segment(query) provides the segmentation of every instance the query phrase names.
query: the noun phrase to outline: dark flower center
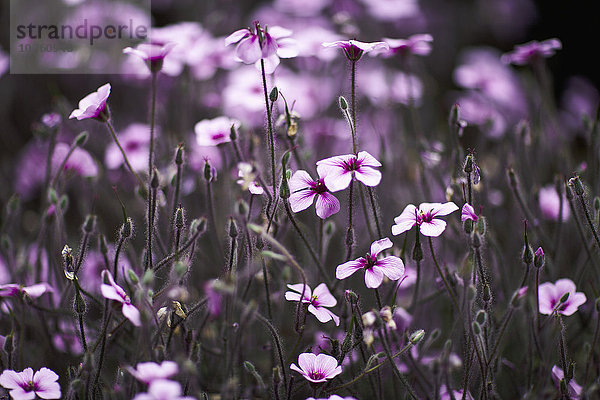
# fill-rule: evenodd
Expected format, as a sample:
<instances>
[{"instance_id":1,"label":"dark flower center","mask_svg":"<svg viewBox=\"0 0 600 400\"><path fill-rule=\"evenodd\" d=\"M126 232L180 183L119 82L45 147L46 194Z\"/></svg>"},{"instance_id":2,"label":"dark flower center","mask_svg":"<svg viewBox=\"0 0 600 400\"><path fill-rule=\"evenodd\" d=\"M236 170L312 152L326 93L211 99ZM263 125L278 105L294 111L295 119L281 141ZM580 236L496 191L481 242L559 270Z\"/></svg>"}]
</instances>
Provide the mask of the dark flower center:
<instances>
[{"instance_id":1,"label":"dark flower center","mask_svg":"<svg viewBox=\"0 0 600 400\"><path fill-rule=\"evenodd\" d=\"M324 378L325 376L324 372L322 371L317 370L315 371L310 371L308 374L309 377L314 380L320 380Z\"/></svg>"},{"instance_id":2,"label":"dark flower center","mask_svg":"<svg viewBox=\"0 0 600 400\"><path fill-rule=\"evenodd\" d=\"M327 187L326 187L323 179L319 179L318 181L314 182L312 189L316 194L322 194L326 192L327 191Z\"/></svg>"},{"instance_id":3,"label":"dark flower center","mask_svg":"<svg viewBox=\"0 0 600 400\"><path fill-rule=\"evenodd\" d=\"M344 47L344 51L346 55L349 60L354 62L358 61L361 57L363 53L363 50L362 50L353 44L348 45L350 46Z\"/></svg>"},{"instance_id":4,"label":"dark flower center","mask_svg":"<svg viewBox=\"0 0 600 400\"><path fill-rule=\"evenodd\" d=\"M348 171L355 171L359 169L361 165L357 157L355 157L351 159L343 162L343 167Z\"/></svg>"},{"instance_id":5,"label":"dark flower center","mask_svg":"<svg viewBox=\"0 0 600 400\"><path fill-rule=\"evenodd\" d=\"M424 222L431 222L433 219L433 215L432 215L430 210L426 213L419 211L416 216L417 224L419 224L419 225Z\"/></svg>"}]
</instances>

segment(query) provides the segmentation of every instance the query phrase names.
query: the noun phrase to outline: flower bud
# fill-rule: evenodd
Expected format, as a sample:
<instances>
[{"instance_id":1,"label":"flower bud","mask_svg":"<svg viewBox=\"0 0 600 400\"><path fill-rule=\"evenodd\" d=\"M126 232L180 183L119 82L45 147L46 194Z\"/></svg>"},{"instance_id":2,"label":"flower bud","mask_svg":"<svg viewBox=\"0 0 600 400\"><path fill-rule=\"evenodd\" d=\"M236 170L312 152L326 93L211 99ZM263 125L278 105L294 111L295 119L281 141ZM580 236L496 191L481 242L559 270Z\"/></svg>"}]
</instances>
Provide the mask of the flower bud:
<instances>
[{"instance_id":1,"label":"flower bud","mask_svg":"<svg viewBox=\"0 0 600 400\"><path fill-rule=\"evenodd\" d=\"M425 331L423 330L417 330L410 335L409 340L413 345L415 345L419 343L424 337L425 335Z\"/></svg>"},{"instance_id":2,"label":"flower bud","mask_svg":"<svg viewBox=\"0 0 600 400\"><path fill-rule=\"evenodd\" d=\"M230 137L231 141L236 141L238 136L237 134L237 130L236 129L235 124L232 124L232 125L230 129Z\"/></svg>"},{"instance_id":3,"label":"flower bud","mask_svg":"<svg viewBox=\"0 0 600 400\"><path fill-rule=\"evenodd\" d=\"M475 321L473 321L472 325L473 331L476 336L479 336L481 333L481 327L479 323Z\"/></svg>"},{"instance_id":4,"label":"flower bud","mask_svg":"<svg viewBox=\"0 0 600 400\"><path fill-rule=\"evenodd\" d=\"M160 179L158 170L155 167L152 172L151 184L151 188L153 189L157 189L159 187Z\"/></svg>"},{"instance_id":5,"label":"flower bud","mask_svg":"<svg viewBox=\"0 0 600 400\"><path fill-rule=\"evenodd\" d=\"M184 147L183 143L180 143L177 148L176 153L175 160L175 164L179 166L183 164L184 162Z\"/></svg>"},{"instance_id":6,"label":"flower bud","mask_svg":"<svg viewBox=\"0 0 600 400\"><path fill-rule=\"evenodd\" d=\"M185 262L177 261L174 265L173 269L177 277L181 279L186 274L188 270L188 266Z\"/></svg>"},{"instance_id":7,"label":"flower bud","mask_svg":"<svg viewBox=\"0 0 600 400\"><path fill-rule=\"evenodd\" d=\"M48 202L51 204L56 204L58 201L58 195L55 189L51 187L50 189L49 187L47 194Z\"/></svg>"},{"instance_id":8,"label":"flower bud","mask_svg":"<svg viewBox=\"0 0 600 400\"><path fill-rule=\"evenodd\" d=\"M213 169L210 164L208 160L209 159L205 160L204 171L204 178L209 182L211 182L214 178Z\"/></svg>"},{"instance_id":9,"label":"flower bud","mask_svg":"<svg viewBox=\"0 0 600 400\"><path fill-rule=\"evenodd\" d=\"M478 324L482 326L485 325L485 324L487 320L487 313L483 310L479 310L476 315L475 320Z\"/></svg>"},{"instance_id":10,"label":"flower bud","mask_svg":"<svg viewBox=\"0 0 600 400\"><path fill-rule=\"evenodd\" d=\"M364 327L370 327L374 325L377 319L377 318L376 314L372 311L370 311L362 315L362 322Z\"/></svg>"},{"instance_id":11,"label":"flower bud","mask_svg":"<svg viewBox=\"0 0 600 400\"><path fill-rule=\"evenodd\" d=\"M332 221L327 221L325 224L325 228L324 230L326 235L329 236L333 235L333 234L335 231L335 223Z\"/></svg>"},{"instance_id":12,"label":"flower bud","mask_svg":"<svg viewBox=\"0 0 600 400\"><path fill-rule=\"evenodd\" d=\"M537 247L539 248L535 251L534 260L534 266L537 268L541 268L544 266L545 262L545 257L542 247Z\"/></svg>"},{"instance_id":13,"label":"flower bud","mask_svg":"<svg viewBox=\"0 0 600 400\"><path fill-rule=\"evenodd\" d=\"M489 284L486 283L483 287L483 289L482 300L486 303L488 303L491 299L491 290Z\"/></svg>"},{"instance_id":14,"label":"flower bud","mask_svg":"<svg viewBox=\"0 0 600 400\"><path fill-rule=\"evenodd\" d=\"M508 174L509 182L511 186L511 187L516 188L517 184L517 179L514 171L511 166L511 168L508 168L507 172Z\"/></svg>"},{"instance_id":15,"label":"flower bud","mask_svg":"<svg viewBox=\"0 0 600 400\"><path fill-rule=\"evenodd\" d=\"M466 219L463 223L463 229L466 234L470 234L473 230L473 220L471 219Z\"/></svg>"},{"instance_id":16,"label":"flower bud","mask_svg":"<svg viewBox=\"0 0 600 400\"><path fill-rule=\"evenodd\" d=\"M237 214L241 217L245 217L248 215L249 207L248 203L244 200L243 199L239 199L236 203L236 205L235 209Z\"/></svg>"},{"instance_id":17,"label":"flower bud","mask_svg":"<svg viewBox=\"0 0 600 400\"><path fill-rule=\"evenodd\" d=\"M273 102L277 101L279 93L279 92L277 87L273 87L269 95L269 98L271 102Z\"/></svg>"},{"instance_id":18,"label":"flower bud","mask_svg":"<svg viewBox=\"0 0 600 400\"><path fill-rule=\"evenodd\" d=\"M13 352L14 348L14 335L12 331L5 337L4 347L3 345L3 347L4 351L8 354L10 354Z\"/></svg>"},{"instance_id":19,"label":"flower bud","mask_svg":"<svg viewBox=\"0 0 600 400\"><path fill-rule=\"evenodd\" d=\"M122 224L120 231L121 240L122 239L127 239L131 237L133 229L133 225L132 221L130 217L127 217L126 221Z\"/></svg>"},{"instance_id":20,"label":"flower bud","mask_svg":"<svg viewBox=\"0 0 600 400\"><path fill-rule=\"evenodd\" d=\"M194 219L190 224L190 234L193 236L204 233L206 229L207 219L204 217L200 217L202 218Z\"/></svg>"},{"instance_id":21,"label":"flower bud","mask_svg":"<svg viewBox=\"0 0 600 400\"><path fill-rule=\"evenodd\" d=\"M572 200L574 197L573 192L568 184L565 181L565 187L564 185L565 191L565 196L567 199L568 200Z\"/></svg>"},{"instance_id":22,"label":"flower bud","mask_svg":"<svg viewBox=\"0 0 600 400\"><path fill-rule=\"evenodd\" d=\"M69 199L68 199L67 195L62 195L59 200L58 202L58 206L63 213L66 211L69 204Z\"/></svg>"},{"instance_id":23,"label":"flower bud","mask_svg":"<svg viewBox=\"0 0 600 400\"><path fill-rule=\"evenodd\" d=\"M600 212L600 197L596 196L595 196L593 200L593 206L596 213Z\"/></svg>"},{"instance_id":24,"label":"flower bud","mask_svg":"<svg viewBox=\"0 0 600 400\"><path fill-rule=\"evenodd\" d=\"M232 217L230 217L229 222L229 236L232 238L236 238L238 235L238 228L235 219Z\"/></svg>"},{"instance_id":25,"label":"flower bud","mask_svg":"<svg viewBox=\"0 0 600 400\"><path fill-rule=\"evenodd\" d=\"M77 315L81 315L85 314L87 308L86 303L82 296L80 292L81 291L77 289L75 293L73 308L75 312Z\"/></svg>"},{"instance_id":26,"label":"flower bud","mask_svg":"<svg viewBox=\"0 0 600 400\"><path fill-rule=\"evenodd\" d=\"M460 108L459 104L455 103L451 108L448 121L450 126L452 130L453 129L457 126L459 120Z\"/></svg>"},{"instance_id":27,"label":"flower bud","mask_svg":"<svg viewBox=\"0 0 600 400\"><path fill-rule=\"evenodd\" d=\"M183 208L179 207L176 209L175 216L175 225L177 229L181 230L184 226L184 215Z\"/></svg>"},{"instance_id":28,"label":"flower bud","mask_svg":"<svg viewBox=\"0 0 600 400\"><path fill-rule=\"evenodd\" d=\"M280 194L280 197L285 200L289 199L289 198L291 194L287 179L284 178L281 183L279 190Z\"/></svg>"},{"instance_id":29,"label":"flower bud","mask_svg":"<svg viewBox=\"0 0 600 400\"><path fill-rule=\"evenodd\" d=\"M87 131L83 131L76 137L74 141L74 145L78 147L82 147L87 141L89 135Z\"/></svg>"},{"instance_id":30,"label":"flower bud","mask_svg":"<svg viewBox=\"0 0 600 400\"><path fill-rule=\"evenodd\" d=\"M412 258L413 260L418 262L422 260L423 260L423 252L421 244L418 236L417 235L417 239L413 248L412 254Z\"/></svg>"},{"instance_id":31,"label":"flower bud","mask_svg":"<svg viewBox=\"0 0 600 400\"><path fill-rule=\"evenodd\" d=\"M7 212L9 215L14 213L18 208L20 200L18 194L14 193L10 198L7 203Z\"/></svg>"},{"instance_id":32,"label":"flower bud","mask_svg":"<svg viewBox=\"0 0 600 400\"><path fill-rule=\"evenodd\" d=\"M343 342L342 343L341 348L342 354L345 354L349 352L352 348L352 333L351 331L347 331Z\"/></svg>"},{"instance_id":33,"label":"flower bud","mask_svg":"<svg viewBox=\"0 0 600 400\"><path fill-rule=\"evenodd\" d=\"M469 173L473 172L473 156L472 154L468 154L465 159L464 165L463 167L463 171L468 174Z\"/></svg>"},{"instance_id":34,"label":"flower bud","mask_svg":"<svg viewBox=\"0 0 600 400\"><path fill-rule=\"evenodd\" d=\"M94 231L96 223L96 215L91 214L87 214L86 218L82 227L84 233L90 234Z\"/></svg>"},{"instance_id":35,"label":"flower bud","mask_svg":"<svg viewBox=\"0 0 600 400\"><path fill-rule=\"evenodd\" d=\"M600 313L600 298L599 298L597 299L596 299L595 303L595 307L596 311Z\"/></svg>"},{"instance_id":36,"label":"flower bud","mask_svg":"<svg viewBox=\"0 0 600 400\"><path fill-rule=\"evenodd\" d=\"M339 105L342 111L344 111L348 110L348 103L346 99L342 96L340 96L339 99Z\"/></svg>"},{"instance_id":37,"label":"flower bud","mask_svg":"<svg viewBox=\"0 0 600 400\"><path fill-rule=\"evenodd\" d=\"M135 284L139 283L139 278L135 272L131 269L128 269L127 271L128 277L131 283Z\"/></svg>"},{"instance_id":38,"label":"flower bud","mask_svg":"<svg viewBox=\"0 0 600 400\"><path fill-rule=\"evenodd\" d=\"M485 236L485 235L487 231L487 221L485 217L480 215L477 221L477 230L481 236Z\"/></svg>"},{"instance_id":39,"label":"flower bud","mask_svg":"<svg viewBox=\"0 0 600 400\"><path fill-rule=\"evenodd\" d=\"M575 177L569 179L569 184L573 189L576 195L579 196L583 196L585 190L583 185L578 175L573 176Z\"/></svg>"},{"instance_id":40,"label":"flower bud","mask_svg":"<svg viewBox=\"0 0 600 400\"><path fill-rule=\"evenodd\" d=\"M346 246L352 246L354 243L354 228L349 226L347 230L345 238L345 242Z\"/></svg>"},{"instance_id":41,"label":"flower bud","mask_svg":"<svg viewBox=\"0 0 600 400\"><path fill-rule=\"evenodd\" d=\"M481 242L481 237L478 232L474 232L472 239L472 246L475 248L480 248L482 243ZM465 221L466 222L469 220Z\"/></svg>"},{"instance_id":42,"label":"flower bud","mask_svg":"<svg viewBox=\"0 0 600 400\"><path fill-rule=\"evenodd\" d=\"M346 290L345 293L345 298L348 303L352 305L355 305L358 301L359 297L354 291L350 290Z\"/></svg>"},{"instance_id":43,"label":"flower bud","mask_svg":"<svg viewBox=\"0 0 600 400\"><path fill-rule=\"evenodd\" d=\"M147 269L142 277L142 285L146 286L150 286L153 284L155 275L153 270L151 269Z\"/></svg>"},{"instance_id":44,"label":"flower bud","mask_svg":"<svg viewBox=\"0 0 600 400\"><path fill-rule=\"evenodd\" d=\"M100 234L99 237L100 245L100 249L101 253L105 256L107 256L108 252L108 249L106 241L104 234Z\"/></svg>"}]
</instances>

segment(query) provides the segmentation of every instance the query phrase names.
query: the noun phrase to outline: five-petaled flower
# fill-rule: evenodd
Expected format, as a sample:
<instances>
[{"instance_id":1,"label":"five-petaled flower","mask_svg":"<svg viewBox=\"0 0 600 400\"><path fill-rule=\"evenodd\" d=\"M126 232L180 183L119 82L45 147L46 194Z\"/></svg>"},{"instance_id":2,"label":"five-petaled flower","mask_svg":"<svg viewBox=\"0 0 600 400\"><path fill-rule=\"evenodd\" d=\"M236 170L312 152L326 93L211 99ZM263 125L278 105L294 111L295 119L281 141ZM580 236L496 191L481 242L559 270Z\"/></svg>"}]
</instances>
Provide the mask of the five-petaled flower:
<instances>
[{"instance_id":1,"label":"five-petaled flower","mask_svg":"<svg viewBox=\"0 0 600 400\"><path fill-rule=\"evenodd\" d=\"M340 321L339 317L325 307L334 307L337 303L337 301L329 291L325 283L321 283L312 291L308 284L304 288L304 295L302 298L302 303L308 303L308 311L317 317L319 321L324 323L333 320L337 327ZM287 284L288 288L292 290L285 293L286 300L291 301L300 301L303 289L303 284Z\"/></svg>"},{"instance_id":2,"label":"five-petaled flower","mask_svg":"<svg viewBox=\"0 0 600 400\"><path fill-rule=\"evenodd\" d=\"M297 212L304 210L310 206L316 197L315 209L317 214L321 219L325 219L340 211L340 203L336 197L329 193L324 179L320 176L318 180L313 180L307 172L303 170L297 170L289 180L289 186L291 193L289 200L292 211Z\"/></svg>"},{"instance_id":3,"label":"five-petaled flower","mask_svg":"<svg viewBox=\"0 0 600 400\"><path fill-rule=\"evenodd\" d=\"M34 373L33 368L26 368L21 372L17 372L13 370L5 370L0 376L0 386L10 390L11 397L15 400L32 400L38 397L42 399L61 399L61 393L60 387L57 381L59 377L54 371L44 367Z\"/></svg>"},{"instance_id":4,"label":"five-petaled flower","mask_svg":"<svg viewBox=\"0 0 600 400\"><path fill-rule=\"evenodd\" d=\"M359 60L362 57L363 53L369 52L380 49L385 50L389 49L389 45L384 42L372 42L368 43L355 40L352 39L343 41L327 42L322 43L322 46L329 48L333 47L337 47L342 48L346 56L350 61L355 62Z\"/></svg>"},{"instance_id":5,"label":"five-petaled flower","mask_svg":"<svg viewBox=\"0 0 600 400\"><path fill-rule=\"evenodd\" d=\"M167 43L152 42L150 43L142 43L134 48L130 47L123 48L123 53L128 54L136 55L146 62L151 72L156 73L162 69L164 59L176 44L171 42Z\"/></svg>"},{"instance_id":6,"label":"five-petaled flower","mask_svg":"<svg viewBox=\"0 0 600 400\"><path fill-rule=\"evenodd\" d=\"M138 380L144 383L149 384L156 380L167 379L178 373L178 364L172 361L164 361L160 364L153 362L146 362L138 363L135 369L131 367L127 367L127 370Z\"/></svg>"},{"instance_id":7,"label":"five-petaled flower","mask_svg":"<svg viewBox=\"0 0 600 400\"><path fill-rule=\"evenodd\" d=\"M522 65L529 64L541 58L548 58L555 54L555 50L559 50L562 48L562 44L560 40L556 38L552 38L541 42L533 41L520 45L515 46L514 51L504 54L501 58L502 61L507 64L511 63L517 65Z\"/></svg>"},{"instance_id":8,"label":"five-petaled flower","mask_svg":"<svg viewBox=\"0 0 600 400\"><path fill-rule=\"evenodd\" d=\"M585 294L581 292L576 292L576 287L573 281L565 278L557 280L555 283L548 282L541 284L538 289L539 307L539 313L546 315L550 315L554 312L565 316L569 316L575 313L579 307L587 301ZM561 305L561 300L568 292L568 298Z\"/></svg>"},{"instance_id":9,"label":"five-petaled flower","mask_svg":"<svg viewBox=\"0 0 600 400\"><path fill-rule=\"evenodd\" d=\"M106 103L111 91L111 85L108 83L99 88L96 92L91 93L79 101L78 109L73 110L68 119L78 118L76 119L79 120L90 118L96 119L100 121L104 121L108 120L108 111L106 107Z\"/></svg>"},{"instance_id":10,"label":"five-petaled flower","mask_svg":"<svg viewBox=\"0 0 600 400\"><path fill-rule=\"evenodd\" d=\"M313 383L321 383L342 373L342 367L338 365L336 358L325 354L316 355L312 353L303 353L299 355L298 362L299 367L292 363L290 368L298 372L304 376L304 378Z\"/></svg>"},{"instance_id":11,"label":"five-petaled flower","mask_svg":"<svg viewBox=\"0 0 600 400\"><path fill-rule=\"evenodd\" d=\"M368 288L378 288L381 284L383 280L383 275L387 276L391 280L399 280L404 274L404 264L400 258L394 256L390 256L377 260L378 255L384 250L392 247L392 242L387 238L372 242L370 250L365 256L355 260L346 262L338 266L336 270L336 278L341 280L350 276L360 269L364 269L365 273L365 283Z\"/></svg>"},{"instance_id":12,"label":"five-petaled flower","mask_svg":"<svg viewBox=\"0 0 600 400\"><path fill-rule=\"evenodd\" d=\"M107 299L116 301L122 303L122 311L124 316L128 319L136 326L141 326L140 312L131 302L130 298L126 293L123 288L116 284L112 275L108 270L103 270L102 275L103 279L107 279L109 283L108 285L103 283L101 286L102 295Z\"/></svg>"},{"instance_id":13,"label":"five-petaled flower","mask_svg":"<svg viewBox=\"0 0 600 400\"><path fill-rule=\"evenodd\" d=\"M255 22L255 30L248 28L241 29L230 34L225 40L225 46L237 43L236 52L236 56L238 60L246 64L256 64L257 68L260 68L260 61L263 59L266 73L272 73L280 63L280 58L292 58L298 56L298 51L295 40L290 38L292 31L279 26L266 27L262 28L258 22Z\"/></svg>"},{"instance_id":14,"label":"five-petaled flower","mask_svg":"<svg viewBox=\"0 0 600 400\"><path fill-rule=\"evenodd\" d=\"M392 235L398 235L409 230L414 226L419 226L420 231L423 235L431 237L437 237L446 229L446 222L434 217L443 216L450 214L458 209L455 203L451 202L446 203L421 203L418 208L412 204L407 205L401 214L394 219L395 225L392 226Z\"/></svg>"},{"instance_id":15,"label":"five-petaled flower","mask_svg":"<svg viewBox=\"0 0 600 400\"><path fill-rule=\"evenodd\" d=\"M330 191L334 192L342 190L348 187L353 177L367 186L375 187L381 182L381 173L377 170L382 164L366 151L362 151L357 154L350 154L332 157L321 160L316 163L319 176L323 178L326 186Z\"/></svg>"}]
</instances>

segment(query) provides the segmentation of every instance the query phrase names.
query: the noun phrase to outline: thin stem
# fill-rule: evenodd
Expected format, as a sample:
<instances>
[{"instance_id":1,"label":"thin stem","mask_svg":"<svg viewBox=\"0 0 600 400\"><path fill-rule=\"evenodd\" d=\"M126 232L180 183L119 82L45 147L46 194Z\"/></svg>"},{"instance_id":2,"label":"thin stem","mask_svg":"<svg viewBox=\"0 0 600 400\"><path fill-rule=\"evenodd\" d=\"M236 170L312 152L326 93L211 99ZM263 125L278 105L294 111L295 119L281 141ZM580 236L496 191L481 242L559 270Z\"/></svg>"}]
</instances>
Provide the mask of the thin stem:
<instances>
[{"instance_id":1,"label":"thin stem","mask_svg":"<svg viewBox=\"0 0 600 400\"><path fill-rule=\"evenodd\" d=\"M119 149L124 159L126 165L130 171L135 177L137 180L140 187L142 188L145 186L144 183L137 173L135 172L130 163L125 152L122 147L118 139L113 126L110 120L106 120L106 124L112 137Z\"/></svg>"},{"instance_id":2,"label":"thin stem","mask_svg":"<svg viewBox=\"0 0 600 400\"><path fill-rule=\"evenodd\" d=\"M219 237L219 234L217 229L213 197L212 189L210 180L207 180L207 195L206 193L209 211L209 215L211 226L212 224L212 229L217 247L217 251L218 249L220 255L223 256L223 252Z\"/></svg>"},{"instance_id":3,"label":"thin stem","mask_svg":"<svg viewBox=\"0 0 600 400\"><path fill-rule=\"evenodd\" d=\"M600 247L600 237L599 237L592 220L586 203L582 194L577 197L579 197L582 207L585 213L586 219L591 230L593 234L595 240L598 246Z\"/></svg>"},{"instance_id":4,"label":"thin stem","mask_svg":"<svg viewBox=\"0 0 600 400\"><path fill-rule=\"evenodd\" d=\"M352 250L354 241L353 218L353 191L354 181L353 178L350 182L349 190L348 211L348 224L346 238L345 243L346 241L346 246L347 250L346 255L346 260L350 259L352 255Z\"/></svg>"},{"instance_id":5,"label":"thin stem","mask_svg":"<svg viewBox=\"0 0 600 400\"><path fill-rule=\"evenodd\" d=\"M351 92L352 114L352 123L353 127L352 131L353 153L357 154L357 146L358 148L356 129L356 97L355 93L356 87L356 61L351 61Z\"/></svg>"},{"instance_id":6,"label":"thin stem","mask_svg":"<svg viewBox=\"0 0 600 400\"><path fill-rule=\"evenodd\" d=\"M374 189L371 187L367 187L367 189L371 203L373 215L375 220L377 230L379 239L383 237L381 226L379 218L377 205L376 203L376 199L374 195Z\"/></svg>"},{"instance_id":7,"label":"thin stem","mask_svg":"<svg viewBox=\"0 0 600 400\"><path fill-rule=\"evenodd\" d=\"M266 105L268 137L267 136L268 142L271 162L272 182L273 196L277 197L276 182L276 173L275 158L274 139L272 121L271 110L269 106L269 100L267 88L265 68L264 59L261 58L260 62L261 66L261 72L265 104Z\"/></svg>"},{"instance_id":8,"label":"thin stem","mask_svg":"<svg viewBox=\"0 0 600 400\"><path fill-rule=\"evenodd\" d=\"M459 306L454 294L449 284L448 283L446 278L442 272L437 261L433 247L431 237L429 237L429 245L432 257L437 270L455 306L458 312Z\"/></svg>"},{"instance_id":9,"label":"thin stem","mask_svg":"<svg viewBox=\"0 0 600 400\"><path fill-rule=\"evenodd\" d=\"M50 184L50 187L55 187L62 172L63 171L68 160L71 156L75 149L78 147L76 143L73 143L70 147L67 153L63 159L59 167L56 172L56 174L52 180Z\"/></svg>"}]
</instances>

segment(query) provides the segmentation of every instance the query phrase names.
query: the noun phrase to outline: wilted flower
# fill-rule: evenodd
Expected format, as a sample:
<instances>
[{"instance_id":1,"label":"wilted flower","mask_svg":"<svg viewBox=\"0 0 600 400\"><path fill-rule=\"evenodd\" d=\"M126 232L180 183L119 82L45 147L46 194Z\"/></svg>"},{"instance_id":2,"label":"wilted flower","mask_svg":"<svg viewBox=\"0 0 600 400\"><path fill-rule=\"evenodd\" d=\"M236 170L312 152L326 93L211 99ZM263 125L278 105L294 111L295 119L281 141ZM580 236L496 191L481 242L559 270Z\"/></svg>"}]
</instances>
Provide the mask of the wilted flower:
<instances>
[{"instance_id":1,"label":"wilted flower","mask_svg":"<svg viewBox=\"0 0 600 400\"><path fill-rule=\"evenodd\" d=\"M187 396L181 396L182 392L181 383L164 379L160 379L152 382L149 387L147 393L137 394L132 400L195 400L195 398Z\"/></svg>"},{"instance_id":2,"label":"wilted flower","mask_svg":"<svg viewBox=\"0 0 600 400\"><path fill-rule=\"evenodd\" d=\"M504 54L501 59L505 63L510 64L521 65L529 64L540 58L548 58L555 54L555 50L559 50L562 48L562 44L560 40L556 38L552 38L541 42L533 41L520 45L515 46L514 51Z\"/></svg>"},{"instance_id":3,"label":"wilted flower","mask_svg":"<svg viewBox=\"0 0 600 400\"><path fill-rule=\"evenodd\" d=\"M447 215L459 209L452 201L446 203L421 203L418 209L412 204L407 205L401 214L394 219L395 225L392 226L392 235L398 235L409 230L414 226L419 226L420 231L423 235L431 237L437 237L446 229L446 222L434 217Z\"/></svg>"},{"instance_id":4,"label":"wilted flower","mask_svg":"<svg viewBox=\"0 0 600 400\"><path fill-rule=\"evenodd\" d=\"M383 42L374 42L368 43L355 40L351 40L328 42L321 43L323 46L329 48L333 47L337 47L342 48L346 56L350 61L355 62L359 60L365 52L369 52L380 49L386 50L390 47L387 43Z\"/></svg>"},{"instance_id":5,"label":"wilted flower","mask_svg":"<svg viewBox=\"0 0 600 400\"><path fill-rule=\"evenodd\" d=\"M289 200L292 211L297 212L301 211L309 207L313 202L316 196L315 210L317 214L321 219L325 219L340 211L340 204L337 198L328 192L328 189L321 175L317 181L313 180L307 172L303 170L297 170L289 180L289 186L291 193Z\"/></svg>"},{"instance_id":6,"label":"wilted flower","mask_svg":"<svg viewBox=\"0 0 600 400\"><path fill-rule=\"evenodd\" d=\"M122 303L122 311L124 316L128 319L136 326L141 326L140 312L131 302L130 298L126 293L123 288L116 284L112 275L109 271L105 269L102 272L103 279L108 279L109 285L105 284L101 284L101 290L103 297L110 300L114 300Z\"/></svg>"},{"instance_id":7,"label":"wilted flower","mask_svg":"<svg viewBox=\"0 0 600 400\"><path fill-rule=\"evenodd\" d=\"M225 40L225 45L228 45L237 43L236 52L236 56L238 60L246 64L255 64L260 67L259 61L264 59L265 73L272 73L280 62L279 58L291 58L296 57L298 53L295 40L289 37L292 33L291 31L282 27L276 26L267 27L263 28L256 22L254 31L249 28L241 29L228 36Z\"/></svg>"},{"instance_id":8,"label":"wilted flower","mask_svg":"<svg viewBox=\"0 0 600 400\"><path fill-rule=\"evenodd\" d=\"M0 376L0 385L9 390L12 398L16 400L30 400L35 398L36 396L43 399L61 399L61 393L60 386L57 381L59 377L54 371L44 367L34 373L33 368L27 368L20 372L6 369Z\"/></svg>"},{"instance_id":9,"label":"wilted flower","mask_svg":"<svg viewBox=\"0 0 600 400\"><path fill-rule=\"evenodd\" d=\"M106 109L106 103L111 91L111 85L108 83L99 88L96 92L91 93L79 101L79 108L74 110L70 115L68 119L76 118L79 120L90 118L96 119L100 121L104 121L108 119L108 113Z\"/></svg>"},{"instance_id":10,"label":"wilted flower","mask_svg":"<svg viewBox=\"0 0 600 400\"><path fill-rule=\"evenodd\" d=\"M325 307L334 307L337 303L337 301L329 291L325 283L320 283L312 292L310 287L307 284L304 289L304 295L302 298L302 303L308 303L308 311L317 317L319 321L324 323L333 320L337 327L340 321L339 317ZM288 284L287 286L292 290L285 293L286 300L291 301L300 301L303 288L303 284Z\"/></svg>"},{"instance_id":11,"label":"wilted flower","mask_svg":"<svg viewBox=\"0 0 600 400\"><path fill-rule=\"evenodd\" d=\"M538 290L539 296L539 313L546 315L551 315L556 307L556 312L565 316L569 316L576 312L579 306L583 305L588 300L583 292L576 292L576 287L573 281L566 279L558 279L555 283L547 282L540 285ZM569 295L565 302L560 305L560 301L567 292Z\"/></svg>"},{"instance_id":12,"label":"wilted flower","mask_svg":"<svg viewBox=\"0 0 600 400\"><path fill-rule=\"evenodd\" d=\"M316 163L319 176L323 177L325 185L330 191L334 192L342 190L348 187L353 177L367 186L373 187L379 185L381 178L381 174L376 168L383 165L366 151L362 151L357 154L350 154L332 157L321 160Z\"/></svg>"},{"instance_id":13,"label":"wilted flower","mask_svg":"<svg viewBox=\"0 0 600 400\"><path fill-rule=\"evenodd\" d=\"M149 384L156 380L167 379L178 373L178 364L172 361L164 361L160 364L153 362L146 362L138 363L135 369L131 367L127 367L127 370L138 380L144 383Z\"/></svg>"},{"instance_id":14,"label":"wilted flower","mask_svg":"<svg viewBox=\"0 0 600 400\"><path fill-rule=\"evenodd\" d=\"M324 382L329 379L331 379L342 373L342 368L334 357L324 354L316 355L312 353L303 353L299 355L298 362L299 367L292 363L290 368L298 372L311 382L318 383Z\"/></svg>"},{"instance_id":15,"label":"wilted flower","mask_svg":"<svg viewBox=\"0 0 600 400\"><path fill-rule=\"evenodd\" d=\"M231 141L230 134L232 126L236 129L238 129L240 125L239 121L223 116L209 120L207 119L197 122L194 128L197 144L200 146L216 146L220 144L229 142Z\"/></svg>"},{"instance_id":16,"label":"wilted flower","mask_svg":"<svg viewBox=\"0 0 600 400\"><path fill-rule=\"evenodd\" d=\"M384 250L392 247L392 243L387 237L372 243L369 253L364 257L338 265L336 272L336 278L341 280L350 276L360 269L364 269L365 273L365 283L368 288L378 288L381 284L383 280L383 275L387 276L391 280L398 280L404 275L404 264L400 258L393 256L389 256L379 260L377 258L380 253Z\"/></svg>"},{"instance_id":17,"label":"wilted flower","mask_svg":"<svg viewBox=\"0 0 600 400\"><path fill-rule=\"evenodd\" d=\"M570 399L575 400L580 399L582 391L582 387L574 379L570 379L567 386ZM564 372L561 368L556 365L554 365L552 369L552 378L556 386L560 388L560 382L564 377Z\"/></svg>"}]
</instances>

